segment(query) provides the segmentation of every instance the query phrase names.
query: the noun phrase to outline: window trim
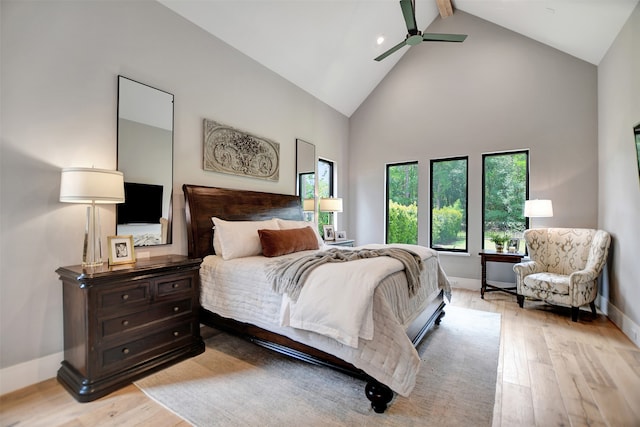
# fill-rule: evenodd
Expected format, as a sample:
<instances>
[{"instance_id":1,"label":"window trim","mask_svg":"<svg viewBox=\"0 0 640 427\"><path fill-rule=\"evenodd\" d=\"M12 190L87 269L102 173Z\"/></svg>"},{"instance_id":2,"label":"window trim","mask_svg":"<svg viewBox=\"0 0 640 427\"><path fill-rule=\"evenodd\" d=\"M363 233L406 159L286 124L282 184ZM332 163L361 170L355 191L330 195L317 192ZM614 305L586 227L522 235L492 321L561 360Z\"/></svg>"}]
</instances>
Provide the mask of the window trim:
<instances>
[{"instance_id":1,"label":"window trim","mask_svg":"<svg viewBox=\"0 0 640 427\"><path fill-rule=\"evenodd\" d=\"M441 252L460 253L468 253L469 249L469 212L468 208L469 202L469 156L454 156L456 157L439 158L430 160L429 212L429 247L434 250ZM433 165L438 162L453 161L457 160L466 160L466 173L465 180L466 186L465 209L465 228L466 232L465 237L465 249L435 248L433 246L433 189Z\"/></svg>"},{"instance_id":2,"label":"window trim","mask_svg":"<svg viewBox=\"0 0 640 427\"><path fill-rule=\"evenodd\" d=\"M530 149L520 149L518 150L514 150L491 152L482 154L482 168L481 173L482 175L481 180L482 184L481 191L482 195L481 210L481 249L488 249L484 247L485 237L485 174L485 162L487 157L499 156L501 155L526 154L526 171L525 196L525 200L529 199L530 169ZM525 216L525 229L529 229L529 218Z\"/></svg>"},{"instance_id":3,"label":"window trim","mask_svg":"<svg viewBox=\"0 0 640 427\"><path fill-rule=\"evenodd\" d=\"M329 189L329 195L325 197L333 197L334 197L335 191L335 177L334 179L335 171L335 162L330 160L318 157L318 183L320 179L319 166L320 163L324 163L328 165L329 169L329 181L328 185ZM324 197L326 196L319 196Z\"/></svg>"},{"instance_id":4,"label":"window trim","mask_svg":"<svg viewBox=\"0 0 640 427\"><path fill-rule=\"evenodd\" d=\"M393 163L387 163L385 166L385 213L384 230L384 234L385 244L388 244L389 220L389 167L408 165L416 165L418 168L418 176L419 174L419 163L416 159L416 161L408 161ZM417 199L416 203L419 205L419 201ZM417 238L419 238L419 231L418 234ZM419 224L416 225L419 226Z\"/></svg>"}]
</instances>

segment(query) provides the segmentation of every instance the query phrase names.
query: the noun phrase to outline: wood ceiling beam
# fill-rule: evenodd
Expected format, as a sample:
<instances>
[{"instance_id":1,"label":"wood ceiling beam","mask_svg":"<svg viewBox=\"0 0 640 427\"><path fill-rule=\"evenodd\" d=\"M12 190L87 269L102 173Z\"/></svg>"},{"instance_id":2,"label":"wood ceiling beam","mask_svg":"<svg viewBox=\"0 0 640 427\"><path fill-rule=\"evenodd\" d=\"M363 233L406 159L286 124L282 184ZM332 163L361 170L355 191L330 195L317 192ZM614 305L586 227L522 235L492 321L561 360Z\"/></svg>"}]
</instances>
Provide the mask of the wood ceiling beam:
<instances>
[{"instance_id":1,"label":"wood ceiling beam","mask_svg":"<svg viewBox=\"0 0 640 427\"><path fill-rule=\"evenodd\" d=\"M453 7L451 1L452 0L436 0L437 6L441 17L444 18L448 17L453 15Z\"/></svg>"}]
</instances>

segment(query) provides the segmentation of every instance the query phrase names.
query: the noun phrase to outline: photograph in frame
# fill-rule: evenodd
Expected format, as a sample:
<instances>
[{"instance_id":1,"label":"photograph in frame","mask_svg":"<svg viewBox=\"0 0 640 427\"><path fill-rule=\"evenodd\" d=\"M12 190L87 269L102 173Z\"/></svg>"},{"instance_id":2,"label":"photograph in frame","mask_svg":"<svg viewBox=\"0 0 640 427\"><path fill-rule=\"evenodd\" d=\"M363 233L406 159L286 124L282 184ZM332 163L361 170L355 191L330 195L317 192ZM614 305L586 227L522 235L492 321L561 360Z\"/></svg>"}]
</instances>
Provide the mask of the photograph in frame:
<instances>
[{"instance_id":1,"label":"photograph in frame","mask_svg":"<svg viewBox=\"0 0 640 427\"><path fill-rule=\"evenodd\" d=\"M335 234L333 225L323 225L323 230L324 240L327 241L331 241L335 240Z\"/></svg>"},{"instance_id":2,"label":"photograph in frame","mask_svg":"<svg viewBox=\"0 0 640 427\"><path fill-rule=\"evenodd\" d=\"M338 231L335 233L335 237L336 241L342 241L347 240L346 231Z\"/></svg>"},{"instance_id":3,"label":"photograph in frame","mask_svg":"<svg viewBox=\"0 0 640 427\"><path fill-rule=\"evenodd\" d=\"M109 265L128 264L136 262L132 235L117 235L115 236L108 236L108 247Z\"/></svg>"}]
</instances>

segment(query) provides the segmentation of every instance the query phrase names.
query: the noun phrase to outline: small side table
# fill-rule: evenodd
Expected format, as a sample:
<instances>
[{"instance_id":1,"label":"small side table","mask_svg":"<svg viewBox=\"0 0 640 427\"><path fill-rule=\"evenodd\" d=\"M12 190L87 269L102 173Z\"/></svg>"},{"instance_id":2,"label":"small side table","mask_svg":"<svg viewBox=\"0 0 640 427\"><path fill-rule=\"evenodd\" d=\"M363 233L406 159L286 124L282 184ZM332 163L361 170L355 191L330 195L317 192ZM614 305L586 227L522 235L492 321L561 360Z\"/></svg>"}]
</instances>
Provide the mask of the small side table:
<instances>
[{"instance_id":1,"label":"small side table","mask_svg":"<svg viewBox=\"0 0 640 427\"><path fill-rule=\"evenodd\" d=\"M520 253L511 253L505 252L501 253L488 250L478 252L481 258L482 271L481 288L481 298L484 299L485 292L501 291L515 295L518 295L515 291L517 287L503 287L497 286L487 283L486 276L486 263L491 262L508 263L515 264L520 262L525 255Z\"/></svg>"},{"instance_id":2,"label":"small side table","mask_svg":"<svg viewBox=\"0 0 640 427\"><path fill-rule=\"evenodd\" d=\"M338 246L353 247L354 245L354 240L350 239L346 239L348 240L343 240L325 241L326 246L327 245L334 246Z\"/></svg>"}]
</instances>

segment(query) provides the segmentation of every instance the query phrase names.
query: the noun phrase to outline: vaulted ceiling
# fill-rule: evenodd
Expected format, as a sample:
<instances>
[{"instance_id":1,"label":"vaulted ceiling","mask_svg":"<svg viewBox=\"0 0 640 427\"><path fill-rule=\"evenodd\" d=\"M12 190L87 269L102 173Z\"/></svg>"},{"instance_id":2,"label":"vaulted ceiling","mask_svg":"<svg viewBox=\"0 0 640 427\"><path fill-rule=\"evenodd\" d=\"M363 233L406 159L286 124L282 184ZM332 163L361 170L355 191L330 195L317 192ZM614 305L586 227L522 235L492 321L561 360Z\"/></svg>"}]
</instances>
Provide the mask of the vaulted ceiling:
<instances>
[{"instance_id":1,"label":"vaulted ceiling","mask_svg":"<svg viewBox=\"0 0 640 427\"><path fill-rule=\"evenodd\" d=\"M428 49L428 43L403 48L379 63L372 59L404 39L407 31L398 0L158 0L164 5L347 116L352 114L404 54L410 49ZM600 62L639 0L454 0L453 12L460 10L494 23L596 65ZM415 0L416 19L419 29L425 29L436 19L448 19L439 17L438 4L450 5L452 0ZM377 39L381 36L386 39L378 46Z\"/></svg>"}]
</instances>

